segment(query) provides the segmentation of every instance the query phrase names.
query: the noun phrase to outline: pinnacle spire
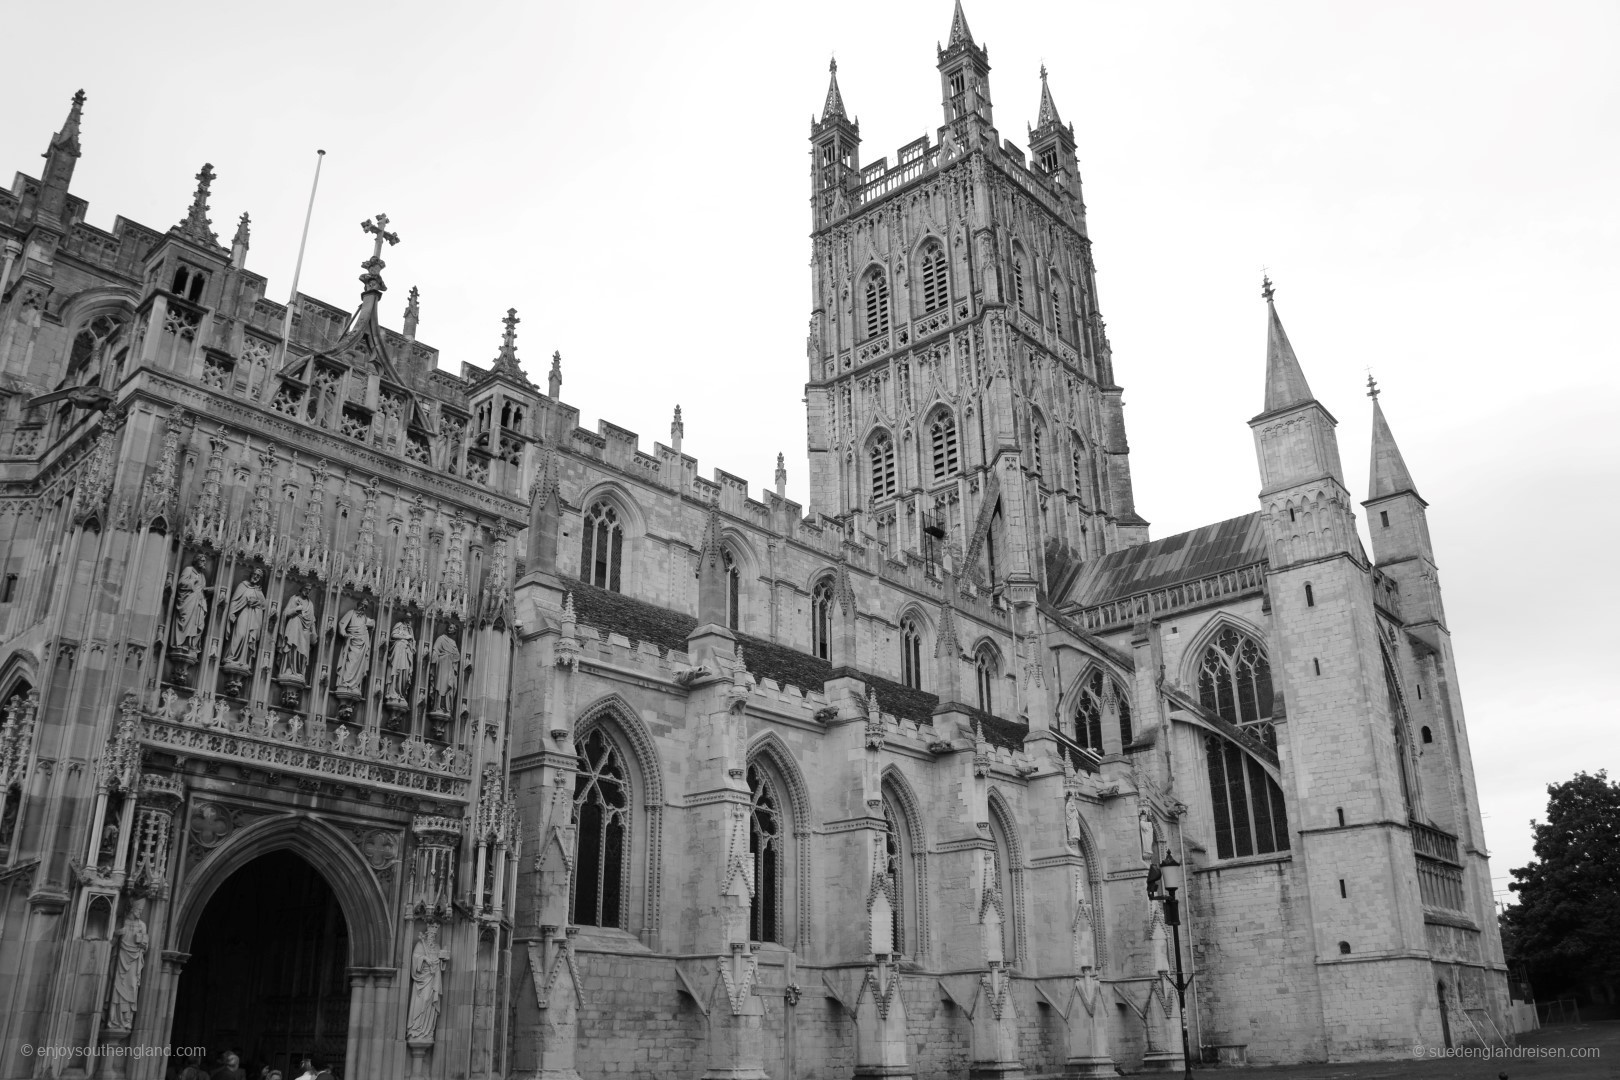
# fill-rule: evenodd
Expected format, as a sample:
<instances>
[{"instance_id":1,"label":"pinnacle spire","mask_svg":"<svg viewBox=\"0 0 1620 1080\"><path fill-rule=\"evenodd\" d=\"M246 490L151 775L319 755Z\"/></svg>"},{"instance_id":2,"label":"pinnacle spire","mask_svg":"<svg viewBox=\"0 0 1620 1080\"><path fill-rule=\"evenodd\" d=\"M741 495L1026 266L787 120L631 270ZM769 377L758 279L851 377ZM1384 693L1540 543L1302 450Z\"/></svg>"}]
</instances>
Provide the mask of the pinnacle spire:
<instances>
[{"instance_id":1,"label":"pinnacle spire","mask_svg":"<svg viewBox=\"0 0 1620 1080\"><path fill-rule=\"evenodd\" d=\"M250 244L250 215L244 211L240 216L237 228L232 244L233 248L239 246L246 250Z\"/></svg>"},{"instance_id":2,"label":"pinnacle spire","mask_svg":"<svg viewBox=\"0 0 1620 1080\"><path fill-rule=\"evenodd\" d=\"M830 61L830 80L821 120L824 124L830 119L848 120L847 115L837 80L837 63L835 58Z\"/></svg>"},{"instance_id":3,"label":"pinnacle spire","mask_svg":"<svg viewBox=\"0 0 1620 1080\"><path fill-rule=\"evenodd\" d=\"M69 113L61 129L51 141L51 149L62 150L74 157L80 156L79 135L82 110L86 97L85 90L79 89L73 97Z\"/></svg>"},{"instance_id":4,"label":"pinnacle spire","mask_svg":"<svg viewBox=\"0 0 1620 1080\"><path fill-rule=\"evenodd\" d=\"M179 223L178 228L181 235L199 244L216 247L220 244L217 235L213 232L208 214L211 183L216 176L210 163L205 163L195 177L198 182L187 216Z\"/></svg>"},{"instance_id":5,"label":"pinnacle spire","mask_svg":"<svg viewBox=\"0 0 1620 1080\"><path fill-rule=\"evenodd\" d=\"M1370 395L1373 399L1372 438L1368 499L1371 500L1404 492L1417 493L1414 483L1385 417L1377 397L1376 386L1369 377Z\"/></svg>"},{"instance_id":6,"label":"pinnacle spire","mask_svg":"<svg viewBox=\"0 0 1620 1080\"><path fill-rule=\"evenodd\" d=\"M529 381L522 371L516 352L516 327L520 321L515 308L509 308L503 320L504 328L501 347L491 369L525 384Z\"/></svg>"},{"instance_id":7,"label":"pinnacle spire","mask_svg":"<svg viewBox=\"0 0 1620 1080\"><path fill-rule=\"evenodd\" d=\"M1282 325L1274 304L1274 288L1268 276L1263 281L1262 294L1268 306L1267 366L1264 411L1268 413L1310 401L1314 399L1301 367Z\"/></svg>"},{"instance_id":8,"label":"pinnacle spire","mask_svg":"<svg viewBox=\"0 0 1620 1080\"><path fill-rule=\"evenodd\" d=\"M1036 129L1042 128L1049 124L1062 124L1047 82L1047 70L1043 62L1040 68L1041 92L1040 106L1036 123Z\"/></svg>"},{"instance_id":9,"label":"pinnacle spire","mask_svg":"<svg viewBox=\"0 0 1620 1080\"><path fill-rule=\"evenodd\" d=\"M962 7L961 0L955 0L955 4L952 21L946 47L949 48L960 43L975 44Z\"/></svg>"},{"instance_id":10,"label":"pinnacle spire","mask_svg":"<svg viewBox=\"0 0 1620 1080\"><path fill-rule=\"evenodd\" d=\"M560 350L554 350L551 367L548 377L548 396L554 400L558 398L562 381Z\"/></svg>"}]
</instances>

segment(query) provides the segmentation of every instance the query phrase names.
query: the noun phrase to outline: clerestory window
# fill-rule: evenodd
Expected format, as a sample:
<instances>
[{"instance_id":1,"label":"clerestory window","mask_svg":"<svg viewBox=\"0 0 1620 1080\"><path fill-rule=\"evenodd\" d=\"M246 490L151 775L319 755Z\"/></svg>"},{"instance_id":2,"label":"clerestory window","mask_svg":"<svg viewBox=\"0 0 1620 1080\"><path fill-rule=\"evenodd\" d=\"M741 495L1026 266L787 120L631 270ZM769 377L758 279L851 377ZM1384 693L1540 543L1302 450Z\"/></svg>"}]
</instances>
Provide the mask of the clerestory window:
<instances>
[{"instance_id":1,"label":"clerestory window","mask_svg":"<svg viewBox=\"0 0 1620 1080\"><path fill-rule=\"evenodd\" d=\"M922 689L922 631L915 618L909 617L901 622L901 662L902 682L907 688Z\"/></svg>"},{"instance_id":2,"label":"clerestory window","mask_svg":"<svg viewBox=\"0 0 1620 1080\"><path fill-rule=\"evenodd\" d=\"M621 591L623 528L616 510L610 502L602 500L593 504L584 519L582 533L581 578L589 584L616 592Z\"/></svg>"},{"instance_id":3,"label":"clerestory window","mask_svg":"<svg viewBox=\"0 0 1620 1080\"><path fill-rule=\"evenodd\" d=\"M813 587L811 599L811 623L812 651L814 655L824 660L830 659L831 615L833 599L831 581L824 578Z\"/></svg>"}]
</instances>

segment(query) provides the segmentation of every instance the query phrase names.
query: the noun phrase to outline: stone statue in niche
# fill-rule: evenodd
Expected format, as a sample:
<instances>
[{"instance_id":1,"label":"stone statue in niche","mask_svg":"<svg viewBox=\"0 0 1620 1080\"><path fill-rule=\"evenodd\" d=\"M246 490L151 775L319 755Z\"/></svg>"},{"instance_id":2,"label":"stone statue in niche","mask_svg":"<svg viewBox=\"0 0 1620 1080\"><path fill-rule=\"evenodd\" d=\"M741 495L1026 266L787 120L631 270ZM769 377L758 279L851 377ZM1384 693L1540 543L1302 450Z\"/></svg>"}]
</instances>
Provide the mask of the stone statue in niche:
<instances>
[{"instance_id":1,"label":"stone statue in niche","mask_svg":"<svg viewBox=\"0 0 1620 1080\"><path fill-rule=\"evenodd\" d=\"M112 987L107 1016L107 1029L127 1032L133 1027L137 999L149 947L149 936L144 920L146 901L138 897L133 902L118 936L118 943L115 956Z\"/></svg>"},{"instance_id":2,"label":"stone statue in niche","mask_svg":"<svg viewBox=\"0 0 1620 1080\"><path fill-rule=\"evenodd\" d=\"M1154 861L1155 849L1155 830L1150 816L1146 810L1139 810L1139 826L1141 857L1144 864L1150 864Z\"/></svg>"},{"instance_id":3,"label":"stone statue in niche","mask_svg":"<svg viewBox=\"0 0 1620 1080\"><path fill-rule=\"evenodd\" d=\"M397 620L392 630L387 662L385 705L392 708L407 708L414 678L415 656L415 637L408 620Z\"/></svg>"},{"instance_id":4,"label":"stone statue in niche","mask_svg":"<svg viewBox=\"0 0 1620 1080\"><path fill-rule=\"evenodd\" d=\"M1081 818L1079 800L1071 793L1066 797L1065 804L1066 835L1068 843L1083 851Z\"/></svg>"},{"instance_id":5,"label":"stone statue in niche","mask_svg":"<svg viewBox=\"0 0 1620 1080\"><path fill-rule=\"evenodd\" d=\"M200 653L206 628L210 588L205 577L206 564L199 554L181 571L177 579L173 630L171 635L172 653L179 660L194 661Z\"/></svg>"},{"instance_id":6,"label":"stone statue in niche","mask_svg":"<svg viewBox=\"0 0 1620 1080\"><path fill-rule=\"evenodd\" d=\"M413 951L411 966L411 992L407 1026L407 1041L429 1043L433 1042L441 1005L443 972L448 962L447 953L438 945L439 927L436 922L428 922L419 933Z\"/></svg>"},{"instance_id":7,"label":"stone statue in niche","mask_svg":"<svg viewBox=\"0 0 1620 1080\"><path fill-rule=\"evenodd\" d=\"M307 672L315 635L315 611L310 597L311 587L306 584L286 602L281 617L281 640L278 651L280 658L278 681L286 684L307 685Z\"/></svg>"},{"instance_id":8,"label":"stone statue in niche","mask_svg":"<svg viewBox=\"0 0 1620 1080\"><path fill-rule=\"evenodd\" d=\"M369 602L363 599L339 620L337 630L342 640L337 659L334 692L340 696L359 697L364 695L363 684L370 670L372 642L372 632L375 622L371 617Z\"/></svg>"},{"instance_id":9,"label":"stone statue in niche","mask_svg":"<svg viewBox=\"0 0 1620 1080\"><path fill-rule=\"evenodd\" d=\"M459 684L461 656L456 641L448 633L442 633L435 639L430 652L430 714L440 718L448 718L455 713Z\"/></svg>"},{"instance_id":10,"label":"stone statue in niche","mask_svg":"<svg viewBox=\"0 0 1620 1080\"><path fill-rule=\"evenodd\" d=\"M255 567L248 578L239 584L232 596L228 611L229 639L221 667L228 671L247 672L251 670L262 627L265 598L261 587L263 572Z\"/></svg>"}]
</instances>

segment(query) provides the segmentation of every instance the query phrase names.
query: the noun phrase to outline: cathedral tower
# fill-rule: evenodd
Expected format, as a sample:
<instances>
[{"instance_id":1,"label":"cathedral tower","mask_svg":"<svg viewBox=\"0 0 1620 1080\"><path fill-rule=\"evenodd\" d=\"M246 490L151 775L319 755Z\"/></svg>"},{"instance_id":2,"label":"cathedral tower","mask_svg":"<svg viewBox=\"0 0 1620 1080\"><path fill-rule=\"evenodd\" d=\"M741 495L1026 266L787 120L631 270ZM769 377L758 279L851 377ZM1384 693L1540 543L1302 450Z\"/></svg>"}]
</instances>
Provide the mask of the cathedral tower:
<instances>
[{"instance_id":1,"label":"cathedral tower","mask_svg":"<svg viewBox=\"0 0 1620 1080\"><path fill-rule=\"evenodd\" d=\"M1061 122L1043 70L1031 162L993 127L988 50L974 40L959 3L938 58L944 120L934 141L925 136L899 149L898 160L859 165L859 127L848 118L835 69L820 120L812 123L813 306L808 347L807 420L813 509L877 539L892 556L907 550L943 558L932 538L942 537L965 579L989 588L1013 580L1045 586L1066 566L1145 539L1147 524L1134 513L1121 399L1098 306L1072 129Z\"/></svg>"}]
</instances>

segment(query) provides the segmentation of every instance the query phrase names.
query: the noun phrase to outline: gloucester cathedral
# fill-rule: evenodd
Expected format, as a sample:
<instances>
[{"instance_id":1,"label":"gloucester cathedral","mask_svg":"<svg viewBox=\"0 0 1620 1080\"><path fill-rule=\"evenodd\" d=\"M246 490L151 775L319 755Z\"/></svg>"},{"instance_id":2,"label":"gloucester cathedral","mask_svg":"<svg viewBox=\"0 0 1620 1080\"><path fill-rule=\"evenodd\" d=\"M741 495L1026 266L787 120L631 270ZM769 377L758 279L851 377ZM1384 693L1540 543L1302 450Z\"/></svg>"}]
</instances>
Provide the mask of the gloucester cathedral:
<instances>
[{"instance_id":1,"label":"gloucester cathedral","mask_svg":"<svg viewBox=\"0 0 1620 1080\"><path fill-rule=\"evenodd\" d=\"M1114 362L1099 309L1074 139L1042 77L1026 149L999 136L987 57L958 8L938 57L941 125L869 164L834 77L810 134L813 292L806 360L808 508L786 498L786 459L765 488L690 456L679 417L651 448L611 421L583 428L554 354L543 388L520 363L514 310L490 361L449 363L419 336L415 289L395 330L382 272L399 227L378 213L353 240L364 269L356 302L274 301L250 263L249 217L217 234L208 164L174 225L96 224L70 182L91 130L77 94L37 176L17 174L0 205L0 1077L173 1075L165 1046L291 1071L309 1054L346 1078L757 1078L1109 1076L1200 1062L1347 1060L1508 1038L1505 976L1463 709L1422 499L1374 395L1364 548L1330 412L1315 398L1267 283L1252 371L1258 502L1227 520L1156 540L1134 506L1120 380L1144 376L1142 360Z\"/></svg>"}]
</instances>

